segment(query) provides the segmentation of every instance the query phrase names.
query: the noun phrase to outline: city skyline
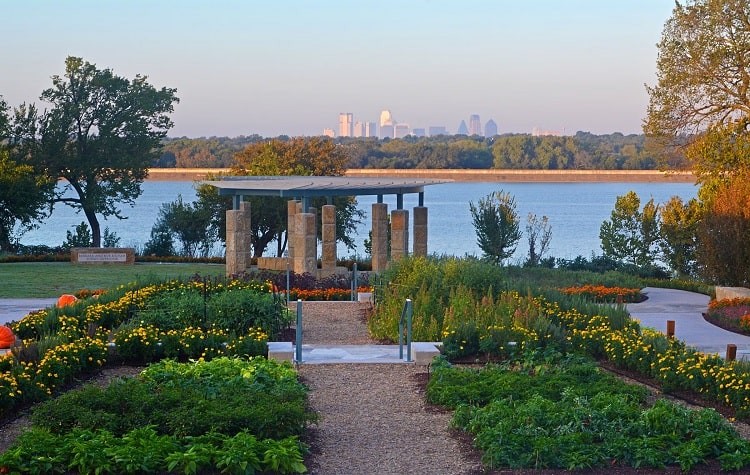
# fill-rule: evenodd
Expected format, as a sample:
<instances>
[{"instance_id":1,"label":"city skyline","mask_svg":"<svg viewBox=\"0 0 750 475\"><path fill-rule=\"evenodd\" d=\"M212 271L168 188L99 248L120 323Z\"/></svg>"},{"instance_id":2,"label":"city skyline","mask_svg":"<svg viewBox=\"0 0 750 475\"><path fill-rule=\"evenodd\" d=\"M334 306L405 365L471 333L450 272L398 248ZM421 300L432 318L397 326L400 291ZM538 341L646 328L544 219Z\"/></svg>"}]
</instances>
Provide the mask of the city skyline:
<instances>
[{"instance_id":1,"label":"city skyline","mask_svg":"<svg viewBox=\"0 0 750 475\"><path fill-rule=\"evenodd\" d=\"M352 111L355 123L376 122L384 106L415 129L443 126L453 134L462 119L468 125L472 114L494 119L501 133L529 133L533 130L638 134L649 103L645 85L655 85L657 48L665 22L671 15L674 0L631 0L627 2L532 0L528 2L467 0L461 3L450 0L381 1L375 4L337 0L314 2L283 0L276 2L221 0L208 3L195 0L151 2L147 0L102 3L94 0L21 2L1 0L7 21L0 94L11 107L33 102L42 110L49 105L38 100L43 90L52 87L52 75L63 75L66 56L78 56L129 80L142 73L156 87L176 88L179 101L172 116L175 126L168 134L174 137L318 135L328 126L338 133L337 115Z\"/></svg>"}]
</instances>

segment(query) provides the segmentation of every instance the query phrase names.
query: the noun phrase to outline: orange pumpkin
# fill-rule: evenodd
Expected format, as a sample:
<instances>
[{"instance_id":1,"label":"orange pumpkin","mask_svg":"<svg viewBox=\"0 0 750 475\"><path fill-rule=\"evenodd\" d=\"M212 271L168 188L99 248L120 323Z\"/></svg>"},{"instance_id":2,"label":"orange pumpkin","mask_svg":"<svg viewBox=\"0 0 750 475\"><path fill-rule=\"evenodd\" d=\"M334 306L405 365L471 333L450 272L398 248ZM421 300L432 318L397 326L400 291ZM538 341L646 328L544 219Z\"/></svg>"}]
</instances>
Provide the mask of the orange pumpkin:
<instances>
[{"instance_id":1,"label":"orange pumpkin","mask_svg":"<svg viewBox=\"0 0 750 475\"><path fill-rule=\"evenodd\" d=\"M0 325L0 349L6 349L11 347L15 342L16 338L12 331L8 326L4 325Z\"/></svg>"},{"instance_id":2,"label":"orange pumpkin","mask_svg":"<svg viewBox=\"0 0 750 475\"><path fill-rule=\"evenodd\" d=\"M74 295L70 294L64 294L58 299L57 306L59 308L75 303L77 299Z\"/></svg>"}]
</instances>

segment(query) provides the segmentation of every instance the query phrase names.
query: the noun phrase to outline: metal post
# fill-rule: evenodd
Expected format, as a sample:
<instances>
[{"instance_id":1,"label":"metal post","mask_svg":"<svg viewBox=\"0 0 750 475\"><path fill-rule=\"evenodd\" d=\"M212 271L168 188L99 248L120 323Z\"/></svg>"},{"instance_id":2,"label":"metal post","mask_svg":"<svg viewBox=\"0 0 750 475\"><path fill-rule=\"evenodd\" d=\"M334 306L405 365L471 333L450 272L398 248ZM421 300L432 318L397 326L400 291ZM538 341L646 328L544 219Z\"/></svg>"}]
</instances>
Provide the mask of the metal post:
<instances>
[{"instance_id":1,"label":"metal post","mask_svg":"<svg viewBox=\"0 0 750 475\"><path fill-rule=\"evenodd\" d=\"M295 347L296 353L295 360L298 364L302 362L302 303L301 299L297 299L297 309L296 330Z\"/></svg>"},{"instance_id":2,"label":"metal post","mask_svg":"<svg viewBox=\"0 0 750 475\"><path fill-rule=\"evenodd\" d=\"M358 263L354 262L353 267L353 282L352 287L353 285L352 294L352 301L357 301L358 299L358 295L357 291L358 285L357 281L358 275L357 264Z\"/></svg>"},{"instance_id":3,"label":"metal post","mask_svg":"<svg viewBox=\"0 0 750 475\"><path fill-rule=\"evenodd\" d=\"M412 355L411 351L412 343L412 302L410 298L407 301L407 357L406 362L412 362L411 355Z\"/></svg>"},{"instance_id":4,"label":"metal post","mask_svg":"<svg viewBox=\"0 0 750 475\"><path fill-rule=\"evenodd\" d=\"M287 306L289 305L290 301L290 264L287 258L286 267L286 302Z\"/></svg>"}]
</instances>

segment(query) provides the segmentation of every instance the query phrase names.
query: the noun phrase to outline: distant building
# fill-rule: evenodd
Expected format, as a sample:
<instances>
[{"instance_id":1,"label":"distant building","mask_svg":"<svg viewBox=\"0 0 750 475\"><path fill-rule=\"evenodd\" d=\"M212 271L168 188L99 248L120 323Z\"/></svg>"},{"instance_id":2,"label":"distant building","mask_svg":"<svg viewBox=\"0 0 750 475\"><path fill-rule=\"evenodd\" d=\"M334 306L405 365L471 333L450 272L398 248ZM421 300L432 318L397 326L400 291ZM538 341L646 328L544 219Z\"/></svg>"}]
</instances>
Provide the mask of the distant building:
<instances>
[{"instance_id":1,"label":"distant building","mask_svg":"<svg viewBox=\"0 0 750 475\"><path fill-rule=\"evenodd\" d=\"M339 137L349 137L353 136L353 113L339 113Z\"/></svg>"},{"instance_id":2,"label":"distant building","mask_svg":"<svg viewBox=\"0 0 750 475\"><path fill-rule=\"evenodd\" d=\"M459 135L469 135L469 131L465 121L463 120L462 120L457 131L458 136Z\"/></svg>"},{"instance_id":3,"label":"distant building","mask_svg":"<svg viewBox=\"0 0 750 475\"><path fill-rule=\"evenodd\" d=\"M393 125L393 119L390 110L384 110L381 112L380 119L380 124L381 128L386 125Z\"/></svg>"},{"instance_id":4,"label":"distant building","mask_svg":"<svg viewBox=\"0 0 750 475\"><path fill-rule=\"evenodd\" d=\"M423 128L415 128L413 129L412 130L412 134L417 137L425 137L425 129Z\"/></svg>"},{"instance_id":5,"label":"distant building","mask_svg":"<svg viewBox=\"0 0 750 475\"><path fill-rule=\"evenodd\" d=\"M428 133L430 137L435 137L441 135L447 135L447 132L445 126L431 126L429 127L428 128Z\"/></svg>"},{"instance_id":6,"label":"distant building","mask_svg":"<svg viewBox=\"0 0 750 475\"><path fill-rule=\"evenodd\" d=\"M363 122L359 121L358 121L354 124L353 131L353 137L365 137L365 126Z\"/></svg>"},{"instance_id":7,"label":"distant building","mask_svg":"<svg viewBox=\"0 0 750 475\"><path fill-rule=\"evenodd\" d=\"M394 126L394 137L397 138L403 138L409 135L410 129L408 124L399 123Z\"/></svg>"},{"instance_id":8,"label":"distant building","mask_svg":"<svg viewBox=\"0 0 750 475\"><path fill-rule=\"evenodd\" d=\"M380 130L380 138L382 139L387 138L391 139L394 138L394 126L392 125L381 125Z\"/></svg>"},{"instance_id":9,"label":"distant building","mask_svg":"<svg viewBox=\"0 0 750 475\"><path fill-rule=\"evenodd\" d=\"M377 130L377 126L375 122L365 122L365 128L364 137L378 137Z\"/></svg>"},{"instance_id":10,"label":"distant building","mask_svg":"<svg viewBox=\"0 0 750 475\"><path fill-rule=\"evenodd\" d=\"M329 128L324 128L323 131L323 135L326 136L333 138L335 138L335 132L333 129Z\"/></svg>"},{"instance_id":11,"label":"distant building","mask_svg":"<svg viewBox=\"0 0 750 475\"><path fill-rule=\"evenodd\" d=\"M492 137L498 134L497 124L494 121L493 119L489 119L485 125L484 131L485 133L485 137Z\"/></svg>"},{"instance_id":12,"label":"distant building","mask_svg":"<svg viewBox=\"0 0 750 475\"><path fill-rule=\"evenodd\" d=\"M470 116L468 129L469 135L475 135L482 136L482 128L479 114L478 116L475 114Z\"/></svg>"}]
</instances>

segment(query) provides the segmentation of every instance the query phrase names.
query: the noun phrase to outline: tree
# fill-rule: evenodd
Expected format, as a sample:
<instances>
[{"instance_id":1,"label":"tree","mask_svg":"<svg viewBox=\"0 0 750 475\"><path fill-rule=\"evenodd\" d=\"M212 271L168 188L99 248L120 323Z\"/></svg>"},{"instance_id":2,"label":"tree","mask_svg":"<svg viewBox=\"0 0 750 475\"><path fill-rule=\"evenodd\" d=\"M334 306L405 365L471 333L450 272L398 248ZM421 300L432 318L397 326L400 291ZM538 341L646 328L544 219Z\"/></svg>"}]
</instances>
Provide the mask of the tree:
<instances>
[{"instance_id":1,"label":"tree","mask_svg":"<svg viewBox=\"0 0 750 475\"><path fill-rule=\"evenodd\" d=\"M516 212L515 200L509 193L505 193L501 190L480 199L476 207L473 202L469 203L474 225L477 235L477 242L485 257L496 264L500 264L503 260L512 256L521 237L519 226L520 220Z\"/></svg>"},{"instance_id":2,"label":"tree","mask_svg":"<svg viewBox=\"0 0 750 475\"><path fill-rule=\"evenodd\" d=\"M635 192L629 191L626 195L618 196L609 221L603 222L600 228L600 236L602 249L605 257L627 264L642 268L652 266L656 258L656 247L659 237L658 214L659 208L651 198L644 206L642 211L640 207L640 199Z\"/></svg>"},{"instance_id":3,"label":"tree","mask_svg":"<svg viewBox=\"0 0 750 475\"><path fill-rule=\"evenodd\" d=\"M46 216L48 211L46 205L54 188L54 182L37 173L31 165L19 163L11 159L5 143L10 133L10 122L7 105L0 96L0 251L7 251L12 249L12 241L16 237L16 233L20 234L35 227L37 222Z\"/></svg>"},{"instance_id":4,"label":"tree","mask_svg":"<svg viewBox=\"0 0 750 475\"><path fill-rule=\"evenodd\" d=\"M214 231L210 226L211 216L207 209L188 203L184 203L181 194L176 201L163 204L160 210L159 218L153 227L151 233L151 239L146 246L147 251L151 250L155 253L160 253L160 250L167 249L171 246L164 241L165 236L177 237L181 246L180 255L194 257L207 257L217 238Z\"/></svg>"},{"instance_id":5,"label":"tree","mask_svg":"<svg viewBox=\"0 0 750 475\"><path fill-rule=\"evenodd\" d=\"M700 204L695 198L684 203L680 197L674 196L660 208L660 233L661 237L660 244L662 255L669 268L681 278L688 278L696 276L697 268L696 263L698 243L698 228L702 214L700 208Z\"/></svg>"},{"instance_id":6,"label":"tree","mask_svg":"<svg viewBox=\"0 0 750 475\"><path fill-rule=\"evenodd\" d=\"M698 251L698 261L702 277L711 283L728 286L750 286L750 246L746 245L750 240L750 181L750 174L736 176L724 186L719 189L703 215L698 232L700 243Z\"/></svg>"},{"instance_id":7,"label":"tree","mask_svg":"<svg viewBox=\"0 0 750 475\"><path fill-rule=\"evenodd\" d=\"M552 230L547 216L543 216L539 219L535 214L529 213L527 217L526 231L529 247L529 255L526 265L531 266L539 266L549 247Z\"/></svg>"},{"instance_id":8,"label":"tree","mask_svg":"<svg viewBox=\"0 0 750 475\"><path fill-rule=\"evenodd\" d=\"M17 110L14 133L11 139L12 150L38 170L44 170L51 181L64 180L65 186L57 192L51 202L66 204L84 213L92 232L92 246L101 246L101 229L98 216L126 219L116 205L123 203L132 205L141 192L141 184L146 177L150 164L158 159L160 143L172 125L169 115L178 100L175 96L176 89L163 88L158 90L148 83L145 76L137 75L132 81L116 75L109 69L102 70L80 58L67 57L64 76L52 76L53 87L42 92L41 99L52 107L40 115L33 106Z\"/></svg>"},{"instance_id":9,"label":"tree","mask_svg":"<svg viewBox=\"0 0 750 475\"><path fill-rule=\"evenodd\" d=\"M668 148L682 145L689 138L713 126L730 122L750 115L750 23L750 4L745 0L688 0L683 3L676 2L672 15L665 24L661 40L658 44L657 75L657 85L647 89L650 98L644 132L661 147Z\"/></svg>"},{"instance_id":10,"label":"tree","mask_svg":"<svg viewBox=\"0 0 750 475\"><path fill-rule=\"evenodd\" d=\"M7 251L12 249L14 237L19 234L36 227L38 221L48 215L46 206L55 184L43 176L38 175L30 165L18 164L10 159L6 150L0 150L0 251Z\"/></svg>"}]
</instances>

